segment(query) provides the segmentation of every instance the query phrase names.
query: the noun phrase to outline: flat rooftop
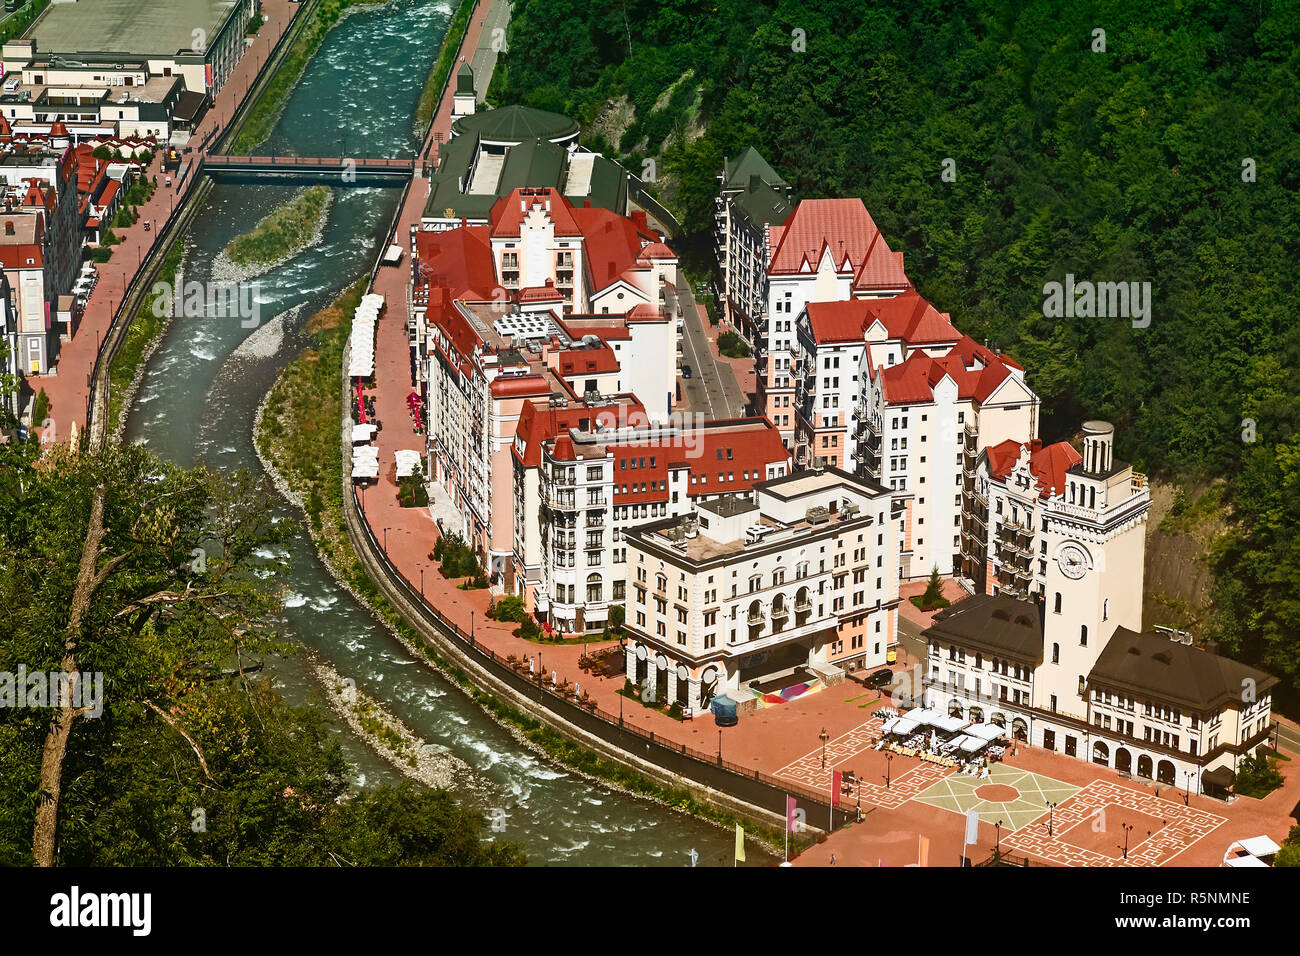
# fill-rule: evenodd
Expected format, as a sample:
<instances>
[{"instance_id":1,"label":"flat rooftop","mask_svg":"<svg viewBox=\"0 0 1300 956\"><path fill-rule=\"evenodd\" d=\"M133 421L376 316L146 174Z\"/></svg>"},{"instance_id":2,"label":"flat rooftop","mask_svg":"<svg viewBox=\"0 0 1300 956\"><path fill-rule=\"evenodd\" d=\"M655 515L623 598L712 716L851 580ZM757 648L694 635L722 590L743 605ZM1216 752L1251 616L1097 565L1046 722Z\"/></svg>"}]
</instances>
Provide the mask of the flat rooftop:
<instances>
[{"instance_id":1,"label":"flat rooftop","mask_svg":"<svg viewBox=\"0 0 1300 956\"><path fill-rule=\"evenodd\" d=\"M236 5L235 0L80 0L74 3L56 3L51 6L25 38L37 40L37 54L92 52L114 52L128 54L170 55L194 47L194 30L204 30L210 42ZM246 0L237 4L246 7Z\"/></svg>"}]
</instances>

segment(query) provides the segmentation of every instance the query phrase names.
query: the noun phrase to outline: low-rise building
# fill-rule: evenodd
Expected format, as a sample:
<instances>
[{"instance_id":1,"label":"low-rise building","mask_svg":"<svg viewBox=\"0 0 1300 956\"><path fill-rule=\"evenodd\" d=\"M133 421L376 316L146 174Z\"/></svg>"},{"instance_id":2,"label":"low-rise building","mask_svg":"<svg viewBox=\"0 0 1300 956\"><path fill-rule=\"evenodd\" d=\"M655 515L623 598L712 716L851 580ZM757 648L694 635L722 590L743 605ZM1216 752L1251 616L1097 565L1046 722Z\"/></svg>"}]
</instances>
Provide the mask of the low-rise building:
<instances>
[{"instance_id":1,"label":"low-rise building","mask_svg":"<svg viewBox=\"0 0 1300 956\"><path fill-rule=\"evenodd\" d=\"M759 481L751 496L733 495L697 504L692 511L627 529L627 678L643 688L652 687L657 699L677 702L685 712L701 713L713 697L726 693L748 707L764 694L799 683L838 681L847 667L883 665L889 645L896 641L898 588L893 566L895 541L889 532L890 492L835 468Z\"/></svg>"}]
</instances>

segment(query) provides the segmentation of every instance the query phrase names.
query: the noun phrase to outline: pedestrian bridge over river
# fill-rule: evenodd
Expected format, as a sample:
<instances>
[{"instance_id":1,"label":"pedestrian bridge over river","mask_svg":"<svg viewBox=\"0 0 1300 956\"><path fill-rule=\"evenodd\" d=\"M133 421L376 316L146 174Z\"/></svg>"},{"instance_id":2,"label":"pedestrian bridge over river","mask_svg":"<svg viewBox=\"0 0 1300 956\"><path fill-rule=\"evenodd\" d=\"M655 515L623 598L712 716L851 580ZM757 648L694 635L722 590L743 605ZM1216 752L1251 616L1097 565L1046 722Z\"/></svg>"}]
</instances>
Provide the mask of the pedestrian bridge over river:
<instances>
[{"instance_id":1,"label":"pedestrian bridge over river","mask_svg":"<svg viewBox=\"0 0 1300 956\"><path fill-rule=\"evenodd\" d=\"M368 183L384 179L402 181L413 177L416 159L353 158L349 157L247 156L209 154L203 158L201 171L216 176L260 177L271 176L283 176L341 185Z\"/></svg>"}]
</instances>

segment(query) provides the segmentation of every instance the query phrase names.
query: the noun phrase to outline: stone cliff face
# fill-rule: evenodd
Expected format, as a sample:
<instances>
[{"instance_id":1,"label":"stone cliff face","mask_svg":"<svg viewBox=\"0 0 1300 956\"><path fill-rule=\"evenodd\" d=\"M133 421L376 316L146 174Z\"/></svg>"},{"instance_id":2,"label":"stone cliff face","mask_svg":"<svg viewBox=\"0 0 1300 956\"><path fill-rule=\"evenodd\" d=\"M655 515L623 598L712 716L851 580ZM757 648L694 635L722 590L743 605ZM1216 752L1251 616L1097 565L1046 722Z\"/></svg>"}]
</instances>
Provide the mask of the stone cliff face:
<instances>
[{"instance_id":1,"label":"stone cliff face","mask_svg":"<svg viewBox=\"0 0 1300 956\"><path fill-rule=\"evenodd\" d=\"M1147 629L1157 624L1187 629L1195 633L1207 616L1210 606L1210 591L1215 578L1208 557L1215 541L1229 529L1227 510L1220 505L1221 483L1187 487L1180 496L1177 486L1152 481L1151 485L1152 507L1146 542L1143 625Z\"/></svg>"}]
</instances>

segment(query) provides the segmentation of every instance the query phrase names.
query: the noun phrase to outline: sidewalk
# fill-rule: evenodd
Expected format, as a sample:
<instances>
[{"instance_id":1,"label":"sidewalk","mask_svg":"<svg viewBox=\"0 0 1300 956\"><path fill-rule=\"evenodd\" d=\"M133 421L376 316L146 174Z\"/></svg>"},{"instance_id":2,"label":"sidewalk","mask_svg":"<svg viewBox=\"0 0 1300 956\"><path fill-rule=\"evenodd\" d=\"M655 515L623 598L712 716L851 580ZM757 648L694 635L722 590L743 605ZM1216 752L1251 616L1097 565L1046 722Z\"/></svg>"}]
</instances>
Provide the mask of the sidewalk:
<instances>
[{"instance_id":1,"label":"sidewalk","mask_svg":"<svg viewBox=\"0 0 1300 956\"><path fill-rule=\"evenodd\" d=\"M160 227L168 219L180 199L199 181L192 168L180 190L164 186L166 174L162 170L163 152L160 147L144 175L157 178L158 186L150 200L138 208L139 219L129 228L113 231L124 241L113 247L112 260L96 266L99 277L73 341L62 343L54 374L26 378L34 394L43 388L50 400L49 418L53 420L53 434L47 437L38 426L42 441L60 442L68 439L74 422L79 433L86 427L91 379L99 349L125 292L143 260L157 242ZM263 0L262 10L271 19L264 24L190 139L195 145L227 123L257 77L271 48L288 27L300 6L287 0ZM205 152L186 155L186 160L195 164ZM152 222L149 232L144 231L145 220Z\"/></svg>"}]
</instances>

